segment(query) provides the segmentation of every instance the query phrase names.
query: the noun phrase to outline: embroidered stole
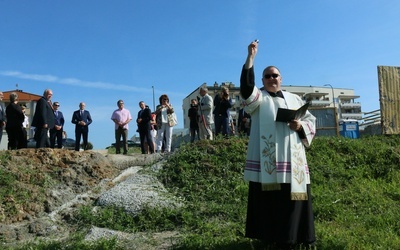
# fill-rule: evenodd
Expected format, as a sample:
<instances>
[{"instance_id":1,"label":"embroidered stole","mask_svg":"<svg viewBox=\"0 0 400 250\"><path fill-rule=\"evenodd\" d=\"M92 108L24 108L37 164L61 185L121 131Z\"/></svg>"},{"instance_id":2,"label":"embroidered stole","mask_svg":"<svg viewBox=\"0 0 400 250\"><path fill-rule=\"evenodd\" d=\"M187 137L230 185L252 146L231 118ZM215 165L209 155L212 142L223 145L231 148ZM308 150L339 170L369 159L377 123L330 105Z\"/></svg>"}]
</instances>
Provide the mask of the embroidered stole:
<instances>
[{"instance_id":1,"label":"embroidered stole","mask_svg":"<svg viewBox=\"0 0 400 250\"><path fill-rule=\"evenodd\" d=\"M291 97L285 99L279 98L273 98L270 96L263 96L265 98L260 106L260 136L259 140L260 144L260 164L261 172L260 181L264 190L280 190L280 185L277 180L284 178L288 169L290 173L291 193L291 200L307 200L306 165L306 161L305 152L301 140L295 131L291 130L287 124L281 124L275 121L277 106L285 106L284 101L289 108L298 106ZM284 136L288 134L290 136Z\"/></svg>"}]
</instances>

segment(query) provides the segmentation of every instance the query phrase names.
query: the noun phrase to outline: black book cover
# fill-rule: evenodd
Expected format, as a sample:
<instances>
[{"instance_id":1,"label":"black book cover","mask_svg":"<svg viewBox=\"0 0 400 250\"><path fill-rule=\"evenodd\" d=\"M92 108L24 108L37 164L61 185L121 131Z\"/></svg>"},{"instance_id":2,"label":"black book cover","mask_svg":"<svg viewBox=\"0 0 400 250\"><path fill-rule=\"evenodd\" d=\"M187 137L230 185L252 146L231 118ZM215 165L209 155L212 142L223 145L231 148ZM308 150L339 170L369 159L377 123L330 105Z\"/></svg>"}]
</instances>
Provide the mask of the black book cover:
<instances>
[{"instance_id":1,"label":"black book cover","mask_svg":"<svg viewBox=\"0 0 400 250\"><path fill-rule=\"evenodd\" d=\"M278 108L277 116L276 117L276 121L288 123L289 122L292 120L298 120L304 116L310 104L310 101L303 105L303 106L296 110L282 108Z\"/></svg>"}]
</instances>

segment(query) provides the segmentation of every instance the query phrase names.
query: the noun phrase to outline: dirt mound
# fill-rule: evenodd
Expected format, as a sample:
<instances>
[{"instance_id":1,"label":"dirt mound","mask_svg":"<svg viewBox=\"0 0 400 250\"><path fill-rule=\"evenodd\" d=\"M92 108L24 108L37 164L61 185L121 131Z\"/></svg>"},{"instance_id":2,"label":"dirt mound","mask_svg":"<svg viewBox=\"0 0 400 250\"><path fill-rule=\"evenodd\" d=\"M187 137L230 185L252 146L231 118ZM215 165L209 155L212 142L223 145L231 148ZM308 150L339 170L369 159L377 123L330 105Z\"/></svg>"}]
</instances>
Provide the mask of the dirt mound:
<instances>
[{"instance_id":1,"label":"dirt mound","mask_svg":"<svg viewBox=\"0 0 400 250\"><path fill-rule=\"evenodd\" d=\"M7 224L21 221L29 217L37 218L43 212L50 213L53 207L60 206L65 200L75 195L86 191L96 185L102 180L108 178L113 178L118 172L103 155L90 151L79 152L59 149L24 149L13 151L4 151L0 153L0 165L2 176L0 180L4 195L1 199L0 210L0 222Z\"/></svg>"},{"instance_id":2,"label":"dirt mound","mask_svg":"<svg viewBox=\"0 0 400 250\"><path fill-rule=\"evenodd\" d=\"M0 151L0 242L5 243L28 240L33 237L57 234L64 230L58 226L55 217L60 208L72 201L79 199L83 200L75 203L91 202L97 195L90 195L98 189L100 182L106 188L113 184L111 180L121 171L108 158L101 154L93 151L83 151L79 152L60 149L49 149L24 149L12 151ZM63 220L70 216L63 211Z\"/></svg>"}]
</instances>

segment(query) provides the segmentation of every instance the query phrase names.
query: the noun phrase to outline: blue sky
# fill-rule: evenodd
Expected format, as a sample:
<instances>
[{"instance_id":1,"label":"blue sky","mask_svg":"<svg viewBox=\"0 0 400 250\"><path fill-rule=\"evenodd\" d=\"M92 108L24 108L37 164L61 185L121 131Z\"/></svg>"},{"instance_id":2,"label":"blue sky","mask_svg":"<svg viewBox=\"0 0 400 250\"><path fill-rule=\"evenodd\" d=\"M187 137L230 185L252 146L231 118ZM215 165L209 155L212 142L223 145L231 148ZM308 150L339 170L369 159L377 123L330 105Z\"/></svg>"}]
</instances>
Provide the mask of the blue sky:
<instances>
[{"instance_id":1,"label":"blue sky","mask_svg":"<svg viewBox=\"0 0 400 250\"><path fill-rule=\"evenodd\" d=\"M135 120L139 109L138 102L143 100L153 109L153 85L157 104L159 95L167 93L177 112L181 128L183 123L182 100L202 83L214 84L228 81L239 85L240 71L246 56L248 44L257 37L260 41L258 55L255 62L256 74L260 75L263 68L268 65L277 65L281 70L284 85L319 86L330 84L336 88L352 88L360 98L364 112L379 109L379 96L377 72L377 65L399 66L400 54L400 0L370 1L340 0L309 1L283 0L201 0L168 0L143 1L131 0L104 1L100 0L73 0L65 1L43 0L0 0L0 91L9 91L18 88L24 91L41 95L46 87L54 91L53 101L60 101L60 109L67 118L65 129L70 137L74 137L74 128L70 121L73 111L77 109L79 102L84 101L94 120L90 128L89 139L97 149L105 148L114 141L114 127L110 118L118 99L123 99ZM130 136L134 135L137 126L134 121L130 123Z\"/></svg>"}]
</instances>

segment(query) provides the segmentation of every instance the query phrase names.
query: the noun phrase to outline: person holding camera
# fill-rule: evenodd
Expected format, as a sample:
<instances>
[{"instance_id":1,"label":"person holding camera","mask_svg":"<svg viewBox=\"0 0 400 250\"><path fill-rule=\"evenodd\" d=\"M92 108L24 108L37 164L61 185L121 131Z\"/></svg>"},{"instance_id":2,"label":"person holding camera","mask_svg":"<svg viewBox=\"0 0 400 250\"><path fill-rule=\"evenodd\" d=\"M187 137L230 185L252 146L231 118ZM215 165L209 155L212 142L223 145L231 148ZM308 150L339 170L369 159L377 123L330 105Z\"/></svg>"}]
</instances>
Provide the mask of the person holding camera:
<instances>
[{"instance_id":1,"label":"person holding camera","mask_svg":"<svg viewBox=\"0 0 400 250\"><path fill-rule=\"evenodd\" d=\"M200 140L199 131L199 126L198 122L199 122L198 108L198 104L196 99L192 99L191 102L191 107L188 111L188 115L190 122L190 127L191 143L193 143L196 137L196 133L197 135L197 139Z\"/></svg>"},{"instance_id":2,"label":"person holding camera","mask_svg":"<svg viewBox=\"0 0 400 250\"><path fill-rule=\"evenodd\" d=\"M162 152L171 153L172 140L173 128L176 124L171 124L168 117L170 114L174 118L176 123L176 116L174 112L173 106L169 103L169 98L166 94L162 94L159 98L160 105L157 106L155 111L158 130L157 133L157 138L156 142L157 146L157 152ZM164 136L165 138L165 144L164 141Z\"/></svg>"},{"instance_id":3,"label":"person holding camera","mask_svg":"<svg viewBox=\"0 0 400 250\"><path fill-rule=\"evenodd\" d=\"M229 90L226 86L222 86L221 88L221 92L220 94L215 96L214 101L214 110L213 115L214 113L215 131L215 135L221 134L225 136L229 135L229 125L230 109L232 106L232 100L229 95Z\"/></svg>"}]
</instances>

